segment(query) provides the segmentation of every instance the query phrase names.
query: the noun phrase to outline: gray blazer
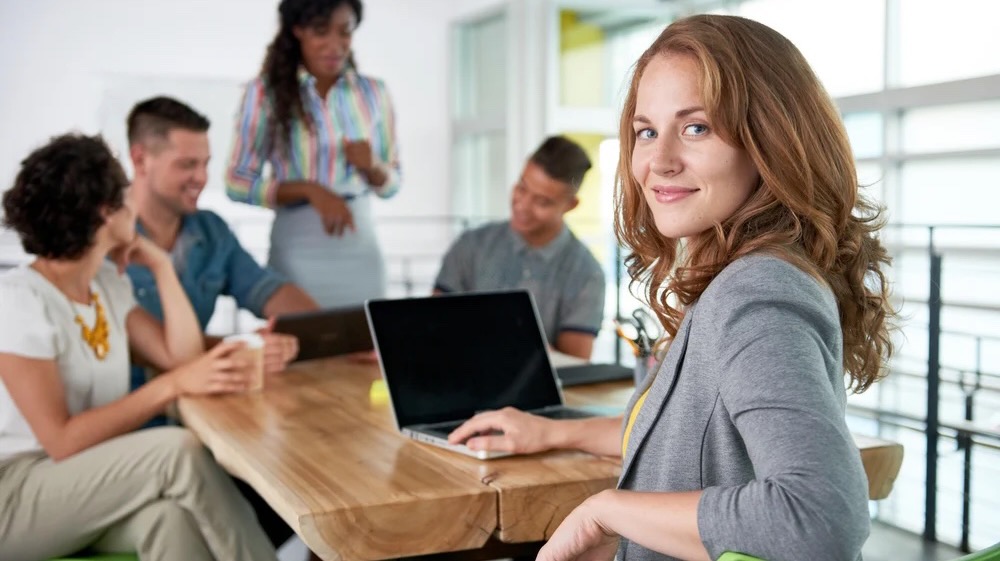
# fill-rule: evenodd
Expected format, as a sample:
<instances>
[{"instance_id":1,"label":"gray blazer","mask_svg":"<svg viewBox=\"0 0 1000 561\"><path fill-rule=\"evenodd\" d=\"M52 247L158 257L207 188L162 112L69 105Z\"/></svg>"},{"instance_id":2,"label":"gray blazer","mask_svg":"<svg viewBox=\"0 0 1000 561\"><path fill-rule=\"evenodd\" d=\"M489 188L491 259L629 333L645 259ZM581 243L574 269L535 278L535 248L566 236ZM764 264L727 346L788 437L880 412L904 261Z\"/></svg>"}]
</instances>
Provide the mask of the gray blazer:
<instances>
[{"instance_id":1,"label":"gray blazer","mask_svg":"<svg viewBox=\"0 0 1000 561\"><path fill-rule=\"evenodd\" d=\"M638 491L704 491L697 510L700 536L713 559L732 550L774 561L856 561L869 531L866 475L845 421L846 392L842 359L843 344L837 305L829 288L783 259L759 254L738 259L720 273L688 311L660 368L641 385L629 407L647 387L650 392L636 418L625 455L619 488ZM621 561L658 560L666 557L623 538L617 556Z\"/></svg>"}]
</instances>

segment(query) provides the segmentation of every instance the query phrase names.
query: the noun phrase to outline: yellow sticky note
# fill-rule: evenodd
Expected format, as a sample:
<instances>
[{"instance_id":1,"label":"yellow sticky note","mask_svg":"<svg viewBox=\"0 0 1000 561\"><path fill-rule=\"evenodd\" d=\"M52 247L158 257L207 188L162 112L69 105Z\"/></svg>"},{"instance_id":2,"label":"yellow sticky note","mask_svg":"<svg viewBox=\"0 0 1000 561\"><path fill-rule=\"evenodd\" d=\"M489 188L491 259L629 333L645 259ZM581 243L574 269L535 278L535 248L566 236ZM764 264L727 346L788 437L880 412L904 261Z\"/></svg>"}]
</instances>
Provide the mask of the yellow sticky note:
<instances>
[{"instance_id":1,"label":"yellow sticky note","mask_svg":"<svg viewBox=\"0 0 1000 561\"><path fill-rule=\"evenodd\" d=\"M372 405L385 405L388 401L388 391L384 379L379 379L373 381L370 387L369 394L369 400Z\"/></svg>"}]
</instances>

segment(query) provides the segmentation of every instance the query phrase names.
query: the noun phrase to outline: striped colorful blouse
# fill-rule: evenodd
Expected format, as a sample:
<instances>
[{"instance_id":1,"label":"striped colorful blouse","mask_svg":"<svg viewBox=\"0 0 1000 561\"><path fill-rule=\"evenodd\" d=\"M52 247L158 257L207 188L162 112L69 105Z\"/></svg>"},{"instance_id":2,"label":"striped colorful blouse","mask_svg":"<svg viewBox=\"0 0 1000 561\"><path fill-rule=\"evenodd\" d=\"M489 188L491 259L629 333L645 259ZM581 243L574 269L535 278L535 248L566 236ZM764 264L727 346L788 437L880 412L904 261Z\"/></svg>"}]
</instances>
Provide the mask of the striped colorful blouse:
<instances>
[{"instance_id":1,"label":"striped colorful blouse","mask_svg":"<svg viewBox=\"0 0 1000 561\"><path fill-rule=\"evenodd\" d=\"M286 181L316 181L340 195L357 196L369 190L384 198L392 196L399 188L401 179L393 110L387 89L381 80L363 76L350 69L331 87L324 101L316 91L314 77L300 68L299 79L304 108L312 119L312 130L297 118L293 118L289 134L289 154L277 153L267 125L273 117L272 102L262 78L258 77L248 84L237 117L234 143L225 178L227 194L231 200L266 207L275 207L277 186ZM376 188L367 184L361 174L347 163L341 146L345 137L351 140L367 139L371 144L374 158L388 164L389 176L384 185ZM270 163L271 173L265 176L264 165Z\"/></svg>"}]
</instances>

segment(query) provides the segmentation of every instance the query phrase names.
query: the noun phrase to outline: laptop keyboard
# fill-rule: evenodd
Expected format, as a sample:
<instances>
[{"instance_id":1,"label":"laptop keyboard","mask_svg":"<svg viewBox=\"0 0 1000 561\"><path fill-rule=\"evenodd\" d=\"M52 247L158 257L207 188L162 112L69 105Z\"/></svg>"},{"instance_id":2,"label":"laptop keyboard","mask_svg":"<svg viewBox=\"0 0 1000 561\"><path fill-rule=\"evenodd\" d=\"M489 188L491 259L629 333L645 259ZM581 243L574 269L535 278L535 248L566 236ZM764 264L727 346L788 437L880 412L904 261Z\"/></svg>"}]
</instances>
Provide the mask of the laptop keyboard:
<instances>
[{"instance_id":1,"label":"laptop keyboard","mask_svg":"<svg viewBox=\"0 0 1000 561\"><path fill-rule=\"evenodd\" d=\"M448 422L435 424L430 427L426 427L424 430L435 432L445 436L445 437L453 431L464 423L464 421L460 421L456 422Z\"/></svg>"},{"instance_id":2,"label":"laptop keyboard","mask_svg":"<svg viewBox=\"0 0 1000 561\"><path fill-rule=\"evenodd\" d=\"M565 420L589 418L596 416L594 413L590 413L586 411L568 408L559 408L543 411L532 411L531 413L550 419L557 420ZM436 433L445 437L464 423L464 421L458 421L456 422L450 422L438 423L424 428L425 431Z\"/></svg>"}]
</instances>

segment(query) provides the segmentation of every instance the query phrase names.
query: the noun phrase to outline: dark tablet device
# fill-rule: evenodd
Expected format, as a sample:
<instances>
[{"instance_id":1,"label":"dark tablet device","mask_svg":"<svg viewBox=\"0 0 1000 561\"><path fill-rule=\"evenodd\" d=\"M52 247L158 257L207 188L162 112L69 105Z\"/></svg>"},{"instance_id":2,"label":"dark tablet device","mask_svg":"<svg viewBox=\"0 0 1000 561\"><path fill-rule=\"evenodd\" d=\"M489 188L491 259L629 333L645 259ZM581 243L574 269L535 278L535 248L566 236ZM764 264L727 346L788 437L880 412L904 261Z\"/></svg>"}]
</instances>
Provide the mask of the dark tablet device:
<instances>
[{"instance_id":1,"label":"dark tablet device","mask_svg":"<svg viewBox=\"0 0 1000 561\"><path fill-rule=\"evenodd\" d=\"M315 311L277 316L274 328L275 332L297 336L299 343L299 353L295 361L308 360L374 350L364 306L355 307L333 308Z\"/></svg>"}]
</instances>

